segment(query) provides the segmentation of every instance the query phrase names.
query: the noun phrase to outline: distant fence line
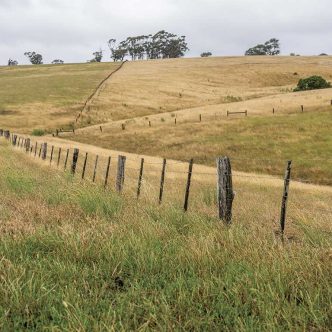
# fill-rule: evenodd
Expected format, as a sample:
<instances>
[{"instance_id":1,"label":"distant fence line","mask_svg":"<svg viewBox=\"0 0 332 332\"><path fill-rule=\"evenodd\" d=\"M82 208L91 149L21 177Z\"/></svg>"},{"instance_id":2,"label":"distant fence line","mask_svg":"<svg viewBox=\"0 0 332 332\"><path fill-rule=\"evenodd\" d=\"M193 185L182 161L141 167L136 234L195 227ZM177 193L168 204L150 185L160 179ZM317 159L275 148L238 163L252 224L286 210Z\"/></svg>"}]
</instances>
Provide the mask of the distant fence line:
<instances>
[{"instance_id":1,"label":"distant fence line","mask_svg":"<svg viewBox=\"0 0 332 332\"><path fill-rule=\"evenodd\" d=\"M216 160L216 172L210 173L196 173L199 174L216 176L217 204L218 217L226 224L230 226L232 218L232 207L235 194L233 190L233 177L230 158L226 157L218 157ZM13 146L21 149L31 156L38 157L46 162L49 149L47 142L41 143L39 147L37 142L32 144L31 139L12 134L7 130L0 129L0 135L6 138ZM64 151L58 146L58 154L54 155L55 147L53 144L50 149L49 164L55 163L58 168L60 167L60 159L62 152L65 152L65 158L63 168L65 171L68 167L68 163L70 163L70 172L74 177L77 173L77 166L80 150L75 147L70 161L69 158L69 148ZM284 186L281 194L280 227L280 232L282 236L285 230L288 198L289 196L289 187L291 179L291 170L292 162L288 160L284 179L278 177L278 180L283 180ZM118 154L117 162L116 179L115 178L116 190L119 194L123 191L126 172L126 165L127 157ZM188 164L188 171L182 172L174 171L170 173L182 173L186 176L185 193L183 204L184 211L188 210L193 171L194 160L192 158ZM127 168L139 171L138 174L136 195L139 200L144 174L144 167L146 163L145 158L141 158L138 168ZM160 179L160 183L158 201L160 205L163 201L165 175L167 171L167 160L163 158ZM111 157L108 158L103 184L106 189L108 181L111 161ZM85 176L88 154L87 151L84 155L84 163L80 176L83 180ZM98 162L98 154L94 162L94 169L92 181L95 182ZM266 178L273 179L273 177L263 176L257 176L257 178ZM247 175L234 175L244 177Z\"/></svg>"},{"instance_id":2,"label":"distant fence line","mask_svg":"<svg viewBox=\"0 0 332 332\"><path fill-rule=\"evenodd\" d=\"M171 121L167 121L167 123L176 125L180 124L185 123L195 122L196 123L214 119L217 120L219 116L225 115L226 118L234 116L241 116L248 117L249 115L248 110L240 111L230 111L228 110L224 112L226 113L216 112L213 114L208 114L200 113L190 117L186 116L181 120L179 114L175 113L176 111L167 113L175 120ZM153 127L154 124L159 123L166 123L165 114L160 114L160 119L158 120L155 118L159 115L153 115L153 119L150 120L148 116L144 117L141 117L145 119L141 126ZM123 122L117 121L117 124L109 123L113 126L120 129L124 131L129 125L133 125L137 119L131 119L123 120ZM75 134L75 127L66 130L61 128L54 131L53 136L58 136L62 133L71 133ZM305 105L298 105L298 111L295 113L305 113ZM96 131L104 132L105 127L101 124L95 126ZM273 107L271 111L272 115L279 113L278 108ZM76 119L77 123L79 118L83 118L82 111ZM328 104L332 107L332 98ZM285 114L293 114L289 112ZM81 128L84 129L85 127Z\"/></svg>"}]
</instances>

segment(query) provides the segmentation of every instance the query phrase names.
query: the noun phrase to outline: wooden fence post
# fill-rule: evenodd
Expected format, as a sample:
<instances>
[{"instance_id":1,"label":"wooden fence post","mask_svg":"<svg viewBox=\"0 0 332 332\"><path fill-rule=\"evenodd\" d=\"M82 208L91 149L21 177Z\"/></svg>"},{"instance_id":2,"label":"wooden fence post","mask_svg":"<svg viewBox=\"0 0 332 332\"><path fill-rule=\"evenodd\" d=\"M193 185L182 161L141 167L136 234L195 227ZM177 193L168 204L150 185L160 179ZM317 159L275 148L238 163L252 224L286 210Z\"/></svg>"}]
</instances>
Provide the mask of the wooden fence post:
<instances>
[{"instance_id":1,"label":"wooden fence post","mask_svg":"<svg viewBox=\"0 0 332 332\"><path fill-rule=\"evenodd\" d=\"M57 166L58 168L59 166L61 155L62 148L60 147L58 151Z\"/></svg>"},{"instance_id":2,"label":"wooden fence post","mask_svg":"<svg viewBox=\"0 0 332 332\"><path fill-rule=\"evenodd\" d=\"M123 131L124 129L125 131L125 124L123 124L121 126Z\"/></svg>"},{"instance_id":3,"label":"wooden fence post","mask_svg":"<svg viewBox=\"0 0 332 332\"><path fill-rule=\"evenodd\" d=\"M126 156L123 156L119 155L118 158L117 174L116 185L116 190L120 193L122 192L124 183L125 175L125 170Z\"/></svg>"},{"instance_id":4,"label":"wooden fence post","mask_svg":"<svg viewBox=\"0 0 332 332\"><path fill-rule=\"evenodd\" d=\"M31 142L29 137L26 141L26 146L25 144L26 152L28 152L30 151L30 146Z\"/></svg>"},{"instance_id":5,"label":"wooden fence post","mask_svg":"<svg viewBox=\"0 0 332 332\"><path fill-rule=\"evenodd\" d=\"M275 114L275 108L273 108L273 114Z\"/></svg>"},{"instance_id":6,"label":"wooden fence post","mask_svg":"<svg viewBox=\"0 0 332 332\"><path fill-rule=\"evenodd\" d=\"M67 166L68 159L69 153L69 149L67 149L65 161L64 166L64 170L66 170Z\"/></svg>"},{"instance_id":7,"label":"wooden fence post","mask_svg":"<svg viewBox=\"0 0 332 332\"><path fill-rule=\"evenodd\" d=\"M79 153L79 149L75 148L73 154L73 156L71 168L71 173L74 175L76 171L77 164Z\"/></svg>"},{"instance_id":8,"label":"wooden fence post","mask_svg":"<svg viewBox=\"0 0 332 332\"><path fill-rule=\"evenodd\" d=\"M54 150L54 145L52 145L50 159L50 165L52 163Z\"/></svg>"},{"instance_id":9,"label":"wooden fence post","mask_svg":"<svg viewBox=\"0 0 332 332\"><path fill-rule=\"evenodd\" d=\"M106 170L104 185L104 188L106 188L108 183L109 173L111 161L111 156L109 156L107 165Z\"/></svg>"},{"instance_id":10,"label":"wooden fence post","mask_svg":"<svg viewBox=\"0 0 332 332\"><path fill-rule=\"evenodd\" d=\"M35 145L34 157L36 157L37 151L38 142L36 142Z\"/></svg>"},{"instance_id":11,"label":"wooden fence post","mask_svg":"<svg viewBox=\"0 0 332 332\"><path fill-rule=\"evenodd\" d=\"M301 111L303 114L304 110L304 105L301 105Z\"/></svg>"},{"instance_id":12,"label":"wooden fence post","mask_svg":"<svg viewBox=\"0 0 332 332\"><path fill-rule=\"evenodd\" d=\"M46 160L47 154L47 144L45 141L42 146L43 146L42 151L42 159L45 160Z\"/></svg>"},{"instance_id":13,"label":"wooden fence post","mask_svg":"<svg viewBox=\"0 0 332 332\"><path fill-rule=\"evenodd\" d=\"M17 141L17 135L13 135L12 143L14 147L15 145L16 147Z\"/></svg>"},{"instance_id":14,"label":"wooden fence post","mask_svg":"<svg viewBox=\"0 0 332 332\"><path fill-rule=\"evenodd\" d=\"M191 159L189 163L188 175L186 188L185 197L184 206L184 210L187 211L188 209L188 205L190 189L191 181L193 166L193 159Z\"/></svg>"},{"instance_id":15,"label":"wooden fence post","mask_svg":"<svg viewBox=\"0 0 332 332\"><path fill-rule=\"evenodd\" d=\"M177 118L175 116L174 122L176 126L177 123Z\"/></svg>"},{"instance_id":16,"label":"wooden fence post","mask_svg":"<svg viewBox=\"0 0 332 332\"><path fill-rule=\"evenodd\" d=\"M286 173L285 171L284 188L282 200L281 209L280 223L281 231L282 236L283 236L285 228L286 216L287 204L289 193L289 186L291 173L291 169L292 161L288 161L287 164Z\"/></svg>"},{"instance_id":17,"label":"wooden fence post","mask_svg":"<svg viewBox=\"0 0 332 332\"><path fill-rule=\"evenodd\" d=\"M99 156L97 154L95 161L94 169L93 178L93 182L95 182L97 169Z\"/></svg>"},{"instance_id":18,"label":"wooden fence post","mask_svg":"<svg viewBox=\"0 0 332 332\"><path fill-rule=\"evenodd\" d=\"M199 119L200 123L202 120L202 116L203 115L199 114Z\"/></svg>"},{"instance_id":19,"label":"wooden fence post","mask_svg":"<svg viewBox=\"0 0 332 332\"><path fill-rule=\"evenodd\" d=\"M138 180L137 195L137 199L139 198L141 191L142 180L143 176L144 164L144 158L141 159L141 160L139 176Z\"/></svg>"},{"instance_id":20,"label":"wooden fence post","mask_svg":"<svg viewBox=\"0 0 332 332\"><path fill-rule=\"evenodd\" d=\"M82 175L81 178L84 179L87 162L88 155L87 151L85 157L82 171Z\"/></svg>"},{"instance_id":21,"label":"wooden fence post","mask_svg":"<svg viewBox=\"0 0 332 332\"><path fill-rule=\"evenodd\" d=\"M160 185L159 202L160 205L162 202L164 187L165 176L166 168L166 159L163 159L163 163L161 176Z\"/></svg>"},{"instance_id":22,"label":"wooden fence post","mask_svg":"<svg viewBox=\"0 0 332 332\"><path fill-rule=\"evenodd\" d=\"M38 156L40 159L41 155L43 144L41 143L39 151L39 154Z\"/></svg>"},{"instance_id":23,"label":"wooden fence post","mask_svg":"<svg viewBox=\"0 0 332 332\"><path fill-rule=\"evenodd\" d=\"M234 195L232 185L232 180L231 165L230 161L228 157L221 157L217 159L217 169L218 179L217 184L218 202L219 218L229 225L231 223L232 215L232 206Z\"/></svg>"},{"instance_id":24,"label":"wooden fence post","mask_svg":"<svg viewBox=\"0 0 332 332\"><path fill-rule=\"evenodd\" d=\"M149 127L151 127L151 121L149 121Z\"/></svg>"}]
</instances>

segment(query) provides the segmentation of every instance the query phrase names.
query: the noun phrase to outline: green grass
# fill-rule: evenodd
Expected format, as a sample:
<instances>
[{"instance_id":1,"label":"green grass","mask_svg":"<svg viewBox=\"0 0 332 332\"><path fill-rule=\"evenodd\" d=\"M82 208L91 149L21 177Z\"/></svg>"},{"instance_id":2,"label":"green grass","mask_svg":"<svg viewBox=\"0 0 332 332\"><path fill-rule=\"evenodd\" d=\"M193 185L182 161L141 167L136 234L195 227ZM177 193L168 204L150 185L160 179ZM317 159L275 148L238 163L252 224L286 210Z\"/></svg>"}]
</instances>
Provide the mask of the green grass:
<instances>
[{"instance_id":1,"label":"green grass","mask_svg":"<svg viewBox=\"0 0 332 332\"><path fill-rule=\"evenodd\" d=\"M331 232L324 230L309 214L310 226L296 218L296 241L286 241L284 245L276 237L270 222L257 214L251 205L238 212L231 228L226 228L216 219L200 213L191 212L186 214L176 207L138 204L130 197L121 197L107 190L44 167L37 167L30 158L0 144L0 190L2 195L0 209L0 330L8 331L73 330L87 331L122 330L189 330L226 331L329 330L332 322L332 295ZM205 192L207 204L214 205L214 195ZM261 205L265 204L262 196Z\"/></svg>"},{"instance_id":2,"label":"green grass","mask_svg":"<svg viewBox=\"0 0 332 332\"><path fill-rule=\"evenodd\" d=\"M332 185L332 137L331 133L332 121L332 110L327 111L314 111L309 113L280 115L264 117L260 116L226 120L218 120L199 123L183 123L179 120L176 126L169 124L162 126L154 126L140 130L134 126L127 126L126 131L114 130L102 133L97 130L88 134L84 132L71 136L70 139L107 148L112 144L112 148L121 151L165 157L180 160L188 160L192 158L198 163L214 166L216 157L226 155L230 157L234 169L240 171L265 173L283 176L287 160L293 160L293 178L303 179L317 183Z\"/></svg>"}]
</instances>

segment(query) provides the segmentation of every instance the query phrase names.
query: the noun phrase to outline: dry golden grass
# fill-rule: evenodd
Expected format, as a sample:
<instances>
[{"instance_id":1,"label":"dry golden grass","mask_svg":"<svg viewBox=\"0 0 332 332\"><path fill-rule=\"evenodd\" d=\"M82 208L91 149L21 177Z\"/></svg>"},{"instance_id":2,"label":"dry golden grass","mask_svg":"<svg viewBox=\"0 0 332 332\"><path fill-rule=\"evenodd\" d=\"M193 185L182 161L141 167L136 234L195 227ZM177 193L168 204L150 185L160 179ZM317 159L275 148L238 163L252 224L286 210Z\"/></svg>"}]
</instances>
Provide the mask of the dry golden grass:
<instances>
[{"instance_id":1,"label":"dry golden grass","mask_svg":"<svg viewBox=\"0 0 332 332\"><path fill-rule=\"evenodd\" d=\"M329 81L332 77L332 57L214 57L205 59L176 59L157 61L140 61L127 63L106 85L100 96L96 99L89 115L93 119L98 119L98 122L132 118L152 114L202 107L203 112L208 105L218 105L212 110L227 109L220 104L229 103L287 93L297 85L298 79L312 75L321 75ZM271 106L284 109L294 95L285 98L284 105L281 97L272 98L258 103L264 111L271 110ZM300 99L309 104L315 101L317 94L308 94L304 101L300 94ZM247 108L246 103L236 104L231 108ZM251 109L255 110L255 102L248 104ZM323 94L323 98L327 97Z\"/></svg>"},{"instance_id":2,"label":"dry golden grass","mask_svg":"<svg viewBox=\"0 0 332 332\"><path fill-rule=\"evenodd\" d=\"M94 90L97 85L111 72L118 68L119 63L89 63L87 64L45 65L36 66L0 67L0 107L1 127L19 131L29 133L34 129L53 130L55 128L68 125L74 121L77 114L81 110L86 99Z\"/></svg>"}]
</instances>

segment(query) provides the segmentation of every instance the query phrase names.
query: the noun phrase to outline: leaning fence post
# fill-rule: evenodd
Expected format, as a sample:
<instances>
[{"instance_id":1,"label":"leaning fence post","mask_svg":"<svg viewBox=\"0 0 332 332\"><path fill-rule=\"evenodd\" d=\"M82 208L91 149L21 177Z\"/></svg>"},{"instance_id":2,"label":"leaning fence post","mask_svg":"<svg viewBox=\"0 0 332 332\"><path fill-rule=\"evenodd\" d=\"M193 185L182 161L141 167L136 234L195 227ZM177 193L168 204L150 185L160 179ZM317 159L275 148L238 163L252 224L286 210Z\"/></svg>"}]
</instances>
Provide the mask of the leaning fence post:
<instances>
[{"instance_id":1,"label":"leaning fence post","mask_svg":"<svg viewBox=\"0 0 332 332\"><path fill-rule=\"evenodd\" d=\"M58 151L57 168L58 167L59 167L60 160L61 156L61 150L62 152L61 146Z\"/></svg>"},{"instance_id":2,"label":"leaning fence post","mask_svg":"<svg viewBox=\"0 0 332 332\"><path fill-rule=\"evenodd\" d=\"M116 190L120 193L122 192L124 183L125 175L125 170L126 156L119 155L118 158L117 176L116 183Z\"/></svg>"},{"instance_id":3,"label":"leaning fence post","mask_svg":"<svg viewBox=\"0 0 332 332\"><path fill-rule=\"evenodd\" d=\"M71 168L71 173L74 175L76 171L76 169L79 153L79 149L75 148L73 154L73 156Z\"/></svg>"},{"instance_id":4,"label":"leaning fence post","mask_svg":"<svg viewBox=\"0 0 332 332\"><path fill-rule=\"evenodd\" d=\"M111 161L111 156L109 156L106 170L104 185L104 188L106 188L108 183L109 173Z\"/></svg>"},{"instance_id":5,"label":"leaning fence post","mask_svg":"<svg viewBox=\"0 0 332 332\"><path fill-rule=\"evenodd\" d=\"M218 179L217 186L218 202L219 218L227 224L231 224L232 214L232 206L234 195L232 185L232 178L230 158L226 157L221 157L217 159L217 169Z\"/></svg>"},{"instance_id":6,"label":"leaning fence post","mask_svg":"<svg viewBox=\"0 0 332 332\"><path fill-rule=\"evenodd\" d=\"M54 145L52 145L50 159L50 165L51 165L53 158L54 149Z\"/></svg>"},{"instance_id":7,"label":"leaning fence post","mask_svg":"<svg viewBox=\"0 0 332 332\"><path fill-rule=\"evenodd\" d=\"M64 170L66 170L67 166L68 159L69 153L69 149L67 149L65 161L64 166Z\"/></svg>"},{"instance_id":8,"label":"leaning fence post","mask_svg":"<svg viewBox=\"0 0 332 332\"><path fill-rule=\"evenodd\" d=\"M83 166L82 173L82 179L84 179L87 162L88 154L86 151L86 153Z\"/></svg>"},{"instance_id":9,"label":"leaning fence post","mask_svg":"<svg viewBox=\"0 0 332 332\"><path fill-rule=\"evenodd\" d=\"M97 154L94 167L93 180L93 182L95 182L97 169L99 156Z\"/></svg>"},{"instance_id":10,"label":"leaning fence post","mask_svg":"<svg viewBox=\"0 0 332 332\"><path fill-rule=\"evenodd\" d=\"M288 161L287 164L286 173L285 171L284 188L282 200L281 211L280 222L281 232L282 236L283 236L285 228L286 216L287 204L289 193L289 186L291 173L291 169L292 161Z\"/></svg>"},{"instance_id":11,"label":"leaning fence post","mask_svg":"<svg viewBox=\"0 0 332 332\"><path fill-rule=\"evenodd\" d=\"M190 190L191 181L193 166L193 159L191 159L189 163L188 175L186 187L185 197L184 206L184 210L187 211L188 209L189 196Z\"/></svg>"},{"instance_id":12,"label":"leaning fence post","mask_svg":"<svg viewBox=\"0 0 332 332\"><path fill-rule=\"evenodd\" d=\"M36 157L37 151L38 142L36 142L35 145L34 157Z\"/></svg>"},{"instance_id":13,"label":"leaning fence post","mask_svg":"<svg viewBox=\"0 0 332 332\"><path fill-rule=\"evenodd\" d=\"M141 190L142 178L143 178L144 162L144 158L141 159L140 169L138 182L137 193L137 198L139 198Z\"/></svg>"},{"instance_id":14,"label":"leaning fence post","mask_svg":"<svg viewBox=\"0 0 332 332\"><path fill-rule=\"evenodd\" d=\"M161 176L160 185L159 202L160 205L162 202L164 187L165 176L166 166L166 159L163 159L163 163Z\"/></svg>"},{"instance_id":15,"label":"leaning fence post","mask_svg":"<svg viewBox=\"0 0 332 332\"><path fill-rule=\"evenodd\" d=\"M39 154L38 156L40 159L41 155L42 149L43 144L41 143L39 151Z\"/></svg>"}]
</instances>

